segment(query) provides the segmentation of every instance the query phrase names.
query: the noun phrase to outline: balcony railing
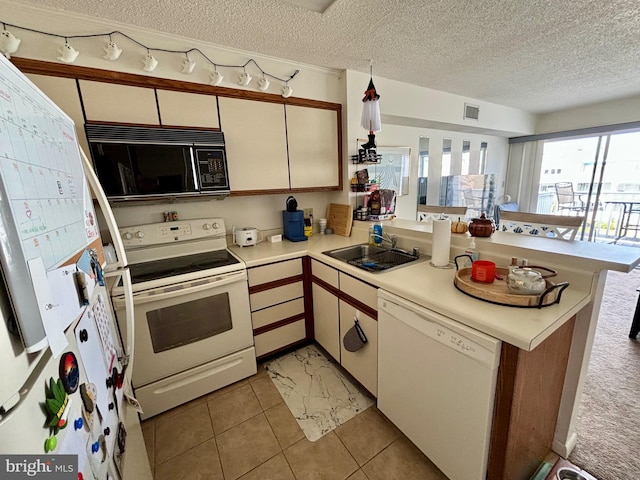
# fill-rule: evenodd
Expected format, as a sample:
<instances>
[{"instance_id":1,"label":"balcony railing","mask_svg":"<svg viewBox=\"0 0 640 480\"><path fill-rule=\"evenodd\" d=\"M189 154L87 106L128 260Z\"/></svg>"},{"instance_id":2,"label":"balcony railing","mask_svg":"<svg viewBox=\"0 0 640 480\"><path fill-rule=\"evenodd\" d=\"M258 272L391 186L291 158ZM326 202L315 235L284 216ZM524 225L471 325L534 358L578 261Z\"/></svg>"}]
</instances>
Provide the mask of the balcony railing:
<instances>
[{"instance_id":1,"label":"balcony railing","mask_svg":"<svg viewBox=\"0 0 640 480\"><path fill-rule=\"evenodd\" d=\"M595 220L593 216L594 203L590 206L587 217L583 225L584 235L580 232L576 238L591 239L596 242L613 243L640 247L640 192L602 192L596 210ZM540 191L538 197L536 213L560 215L557 207L557 199L554 192ZM584 192L582 198L586 200L587 196ZM626 206L622 203L614 202L626 202Z\"/></svg>"}]
</instances>

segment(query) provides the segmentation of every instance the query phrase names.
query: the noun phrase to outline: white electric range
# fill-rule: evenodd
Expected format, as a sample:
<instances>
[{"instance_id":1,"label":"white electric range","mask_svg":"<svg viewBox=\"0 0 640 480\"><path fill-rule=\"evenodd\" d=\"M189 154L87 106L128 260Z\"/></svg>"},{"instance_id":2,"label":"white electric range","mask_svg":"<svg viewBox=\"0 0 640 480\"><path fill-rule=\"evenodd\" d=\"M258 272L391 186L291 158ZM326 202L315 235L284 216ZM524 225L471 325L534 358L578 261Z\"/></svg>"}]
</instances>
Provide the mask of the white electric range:
<instances>
[{"instance_id":1,"label":"white electric range","mask_svg":"<svg viewBox=\"0 0 640 480\"><path fill-rule=\"evenodd\" d=\"M249 302L246 267L242 261L227 249L224 221L218 218L148 224L121 228L120 232L127 255L133 283L134 317L134 354L132 380L136 395L144 411L143 418L147 418L256 373L256 363ZM111 290L116 316L124 311L125 299L121 288L117 286Z\"/></svg>"}]
</instances>

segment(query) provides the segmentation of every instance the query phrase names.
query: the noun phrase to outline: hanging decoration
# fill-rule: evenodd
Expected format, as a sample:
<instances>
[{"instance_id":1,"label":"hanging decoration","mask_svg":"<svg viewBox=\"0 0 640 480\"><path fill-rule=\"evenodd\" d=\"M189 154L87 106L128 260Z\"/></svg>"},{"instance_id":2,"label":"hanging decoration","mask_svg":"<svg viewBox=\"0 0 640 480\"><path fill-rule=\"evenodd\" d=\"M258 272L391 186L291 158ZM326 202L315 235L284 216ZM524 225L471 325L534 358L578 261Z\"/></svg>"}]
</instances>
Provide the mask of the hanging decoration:
<instances>
[{"instance_id":1,"label":"hanging decoration","mask_svg":"<svg viewBox=\"0 0 640 480\"><path fill-rule=\"evenodd\" d=\"M152 72L157 67L158 63L157 59L147 50L147 54L143 57L142 62L143 60L143 68L145 71Z\"/></svg>"},{"instance_id":2,"label":"hanging decoration","mask_svg":"<svg viewBox=\"0 0 640 480\"><path fill-rule=\"evenodd\" d=\"M21 40L17 38L10 32L6 30L6 26L3 22L3 30L0 34L0 52L8 59L10 59L11 55L16 52L19 47Z\"/></svg>"},{"instance_id":3,"label":"hanging decoration","mask_svg":"<svg viewBox=\"0 0 640 480\"><path fill-rule=\"evenodd\" d=\"M66 63L73 63L81 52L68 42L72 40L100 37L108 37L108 41L104 44L103 49L105 53L102 58L106 60L115 61L119 59L124 50L113 41L112 36L118 35L147 51L142 58L142 70L149 72L154 71L159 63L151 52L177 53L185 56L181 63L181 73L190 74L195 71L197 63L190 54L197 53L207 62L213 66L209 79L210 84L216 86L220 85L225 77L218 68L242 69L242 73L237 76L237 83L243 86L248 86L253 77L246 69L252 63L261 76L257 84L257 88L262 91L267 91L271 83L269 79L278 81L282 83L281 95L286 98L294 92L288 84L300 71L296 70L287 78L281 78L271 74L262 69L254 59L247 60L244 64L236 65L215 63L198 48L191 48L187 50L176 50L148 47L125 33L118 31L103 33L76 35L70 35L66 36L11 24L0 21L4 29L0 33L0 52L8 58L17 51L21 43L21 39L15 37L13 33L7 30L7 27L27 31L61 39L65 42L63 46L57 49L57 60Z\"/></svg>"},{"instance_id":4,"label":"hanging decoration","mask_svg":"<svg viewBox=\"0 0 640 480\"><path fill-rule=\"evenodd\" d=\"M363 99L362 98L363 106L361 121L361 126L368 131L368 142L361 146L364 154L372 153L375 154L376 143L375 142L375 132L381 131L381 125L379 101L380 97L373 83L372 74L372 60L370 63L370 80Z\"/></svg>"},{"instance_id":5,"label":"hanging decoration","mask_svg":"<svg viewBox=\"0 0 640 480\"><path fill-rule=\"evenodd\" d=\"M191 74L195 68L196 64L196 62L189 57L186 53L186 58L183 60L182 65L182 73L187 74Z\"/></svg>"},{"instance_id":6,"label":"hanging decoration","mask_svg":"<svg viewBox=\"0 0 640 480\"><path fill-rule=\"evenodd\" d=\"M79 55L79 51L76 50L73 46L69 44L65 37L65 44L57 51L60 55L57 60L67 63L73 63Z\"/></svg>"},{"instance_id":7,"label":"hanging decoration","mask_svg":"<svg viewBox=\"0 0 640 480\"><path fill-rule=\"evenodd\" d=\"M111 41L111 36L108 41L103 48L105 52L105 54L102 58L113 61L117 60L120 56L122 52L122 49L118 47L116 43Z\"/></svg>"},{"instance_id":8,"label":"hanging decoration","mask_svg":"<svg viewBox=\"0 0 640 480\"><path fill-rule=\"evenodd\" d=\"M224 77L217 69L217 68L214 64L214 69L211 74L210 77L210 83L215 86L219 86L224 78Z\"/></svg>"}]
</instances>

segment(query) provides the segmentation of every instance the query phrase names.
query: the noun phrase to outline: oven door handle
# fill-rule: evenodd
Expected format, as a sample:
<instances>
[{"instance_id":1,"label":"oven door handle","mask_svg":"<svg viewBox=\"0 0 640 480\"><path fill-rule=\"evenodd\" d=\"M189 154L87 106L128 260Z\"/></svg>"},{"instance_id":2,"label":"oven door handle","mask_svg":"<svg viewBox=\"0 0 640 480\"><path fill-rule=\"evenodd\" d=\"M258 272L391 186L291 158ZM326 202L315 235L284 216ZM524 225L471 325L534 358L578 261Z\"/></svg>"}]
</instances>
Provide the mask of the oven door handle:
<instances>
[{"instance_id":1,"label":"oven door handle","mask_svg":"<svg viewBox=\"0 0 640 480\"><path fill-rule=\"evenodd\" d=\"M241 281L246 278L246 274L235 272L204 279L190 281L169 286L147 292L134 293L134 301L136 305L140 305L152 302L164 300L208 290L216 288ZM113 301L117 305L119 301ZM158 291L161 293L152 293Z\"/></svg>"}]
</instances>

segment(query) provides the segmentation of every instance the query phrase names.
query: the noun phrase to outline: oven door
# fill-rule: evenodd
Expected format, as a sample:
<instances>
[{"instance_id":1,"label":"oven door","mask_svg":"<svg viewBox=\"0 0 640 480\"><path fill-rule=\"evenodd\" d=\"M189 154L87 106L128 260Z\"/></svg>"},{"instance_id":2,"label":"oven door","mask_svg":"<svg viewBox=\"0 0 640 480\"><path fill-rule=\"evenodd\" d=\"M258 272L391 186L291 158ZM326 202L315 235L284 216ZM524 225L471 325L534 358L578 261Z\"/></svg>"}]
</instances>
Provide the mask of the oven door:
<instances>
[{"instance_id":1,"label":"oven door","mask_svg":"<svg viewBox=\"0 0 640 480\"><path fill-rule=\"evenodd\" d=\"M244 270L134 293L135 359L132 382L136 388L222 357L253 345L253 338L246 272ZM118 317L124 305L124 297L114 298L114 304Z\"/></svg>"}]
</instances>

